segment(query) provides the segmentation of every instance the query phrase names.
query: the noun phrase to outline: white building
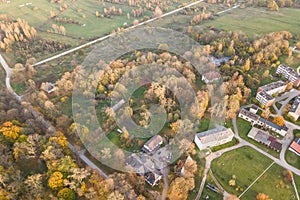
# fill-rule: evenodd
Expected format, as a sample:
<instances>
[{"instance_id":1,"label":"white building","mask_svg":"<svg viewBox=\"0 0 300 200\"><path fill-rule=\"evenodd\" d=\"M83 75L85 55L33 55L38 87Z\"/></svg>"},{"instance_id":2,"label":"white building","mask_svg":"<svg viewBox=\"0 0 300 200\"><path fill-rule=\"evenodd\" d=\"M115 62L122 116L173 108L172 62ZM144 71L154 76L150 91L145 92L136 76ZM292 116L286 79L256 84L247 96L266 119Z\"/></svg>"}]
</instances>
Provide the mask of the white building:
<instances>
[{"instance_id":1,"label":"white building","mask_svg":"<svg viewBox=\"0 0 300 200\"><path fill-rule=\"evenodd\" d=\"M275 82L262 86L258 88L258 93L257 91L256 99L265 106L269 107L270 106L275 102L275 98L271 95L278 94L285 92L287 85L287 84L282 81L278 81L276 82Z\"/></svg>"},{"instance_id":2,"label":"white building","mask_svg":"<svg viewBox=\"0 0 300 200\"><path fill-rule=\"evenodd\" d=\"M202 82L203 80L206 84L211 83L212 83L221 79L221 77L220 73L213 71L211 71L202 75Z\"/></svg>"},{"instance_id":3,"label":"white building","mask_svg":"<svg viewBox=\"0 0 300 200\"><path fill-rule=\"evenodd\" d=\"M278 82L273 82L269 84L262 86L258 88L258 92L263 91L264 91L268 94L270 95L279 94L285 92L287 85L285 82L281 81L276 81Z\"/></svg>"},{"instance_id":4,"label":"white building","mask_svg":"<svg viewBox=\"0 0 300 200\"><path fill-rule=\"evenodd\" d=\"M274 104L275 100L275 98L267 93L263 90L259 92L258 92L256 96L256 98L258 101L259 102L265 106L268 107Z\"/></svg>"},{"instance_id":5,"label":"white building","mask_svg":"<svg viewBox=\"0 0 300 200\"><path fill-rule=\"evenodd\" d=\"M163 139L160 135L156 135L154 136L149 140L145 143L142 149L144 152L149 153L153 153L158 150L163 143Z\"/></svg>"},{"instance_id":6,"label":"white building","mask_svg":"<svg viewBox=\"0 0 300 200\"><path fill-rule=\"evenodd\" d=\"M295 70L288 66L284 64L282 64L278 66L276 73L279 74L280 74L291 82L292 82L295 87L298 87L300 84L300 79L299 75L295 72Z\"/></svg>"},{"instance_id":7,"label":"white building","mask_svg":"<svg viewBox=\"0 0 300 200\"><path fill-rule=\"evenodd\" d=\"M288 114L288 116L293 118L295 121L298 120L298 119L300 115L300 96L298 96L295 100Z\"/></svg>"},{"instance_id":8,"label":"white building","mask_svg":"<svg viewBox=\"0 0 300 200\"><path fill-rule=\"evenodd\" d=\"M214 129L213 129L203 132L196 134L195 137L194 141L200 150L201 150L217 146L224 144L233 140L234 134L231 129L223 127L219 127Z\"/></svg>"},{"instance_id":9,"label":"white building","mask_svg":"<svg viewBox=\"0 0 300 200\"><path fill-rule=\"evenodd\" d=\"M251 112L245 109L240 109L238 117L239 117L251 123L252 126L257 125L265 128L275 132L281 135L282 136L286 136L288 129L286 126L282 126L282 127L267 120L263 118L258 115Z\"/></svg>"}]
</instances>

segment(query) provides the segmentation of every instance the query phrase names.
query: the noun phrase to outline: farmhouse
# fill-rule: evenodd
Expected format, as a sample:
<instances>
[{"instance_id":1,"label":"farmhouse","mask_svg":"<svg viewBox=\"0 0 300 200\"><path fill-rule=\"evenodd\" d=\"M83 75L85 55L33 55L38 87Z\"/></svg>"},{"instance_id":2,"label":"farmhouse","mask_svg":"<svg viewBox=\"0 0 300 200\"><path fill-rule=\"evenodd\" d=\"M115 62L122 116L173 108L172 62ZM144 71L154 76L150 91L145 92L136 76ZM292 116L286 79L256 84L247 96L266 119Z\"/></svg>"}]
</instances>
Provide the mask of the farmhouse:
<instances>
[{"instance_id":1,"label":"farmhouse","mask_svg":"<svg viewBox=\"0 0 300 200\"><path fill-rule=\"evenodd\" d=\"M163 143L163 139L160 135L156 135L154 136L149 140L145 143L142 149L145 153L147 153L151 154L158 150Z\"/></svg>"},{"instance_id":2,"label":"farmhouse","mask_svg":"<svg viewBox=\"0 0 300 200\"><path fill-rule=\"evenodd\" d=\"M276 137L271 136L270 134L266 132L261 130L254 127L252 127L252 128L248 134L248 137L258 142L263 144L272 149L278 152L282 149L282 143L279 142Z\"/></svg>"},{"instance_id":3,"label":"farmhouse","mask_svg":"<svg viewBox=\"0 0 300 200\"><path fill-rule=\"evenodd\" d=\"M42 83L40 87L40 89L48 93L49 94L54 92L56 88L55 89L55 84L47 82L46 83Z\"/></svg>"},{"instance_id":4,"label":"farmhouse","mask_svg":"<svg viewBox=\"0 0 300 200\"><path fill-rule=\"evenodd\" d=\"M218 72L212 71L209 72L202 75L202 82L203 80L206 84L211 83L212 83L221 79L221 76Z\"/></svg>"},{"instance_id":5,"label":"farmhouse","mask_svg":"<svg viewBox=\"0 0 300 200\"><path fill-rule=\"evenodd\" d=\"M293 152L299 156L300 156L300 138L295 138L293 142L291 144L289 148L289 150Z\"/></svg>"},{"instance_id":6,"label":"farmhouse","mask_svg":"<svg viewBox=\"0 0 300 200\"><path fill-rule=\"evenodd\" d=\"M288 116L293 118L295 121L298 120L298 119L300 115L300 96L298 96L295 100L288 114Z\"/></svg>"},{"instance_id":7,"label":"farmhouse","mask_svg":"<svg viewBox=\"0 0 300 200\"><path fill-rule=\"evenodd\" d=\"M157 168L154 161L152 160L150 156L143 154L134 154L134 153L126 159L126 164L132 167L138 175L143 176L145 177L146 182L152 186L156 185L162 177L162 176L161 172Z\"/></svg>"},{"instance_id":8,"label":"farmhouse","mask_svg":"<svg viewBox=\"0 0 300 200\"><path fill-rule=\"evenodd\" d=\"M247 110L242 108L243 109L240 109L238 116L239 117L251 123L252 126L257 125L266 129L268 129L277 133L281 135L281 136L285 136L287 133L288 129L285 125L281 127L263 118L258 115L251 112Z\"/></svg>"},{"instance_id":9,"label":"farmhouse","mask_svg":"<svg viewBox=\"0 0 300 200\"><path fill-rule=\"evenodd\" d=\"M300 84L300 79L299 75L295 72L295 70L288 66L284 64L282 64L278 66L276 73L279 74L280 74L291 82L292 82L295 87L298 87Z\"/></svg>"},{"instance_id":10,"label":"farmhouse","mask_svg":"<svg viewBox=\"0 0 300 200\"><path fill-rule=\"evenodd\" d=\"M203 132L196 134L194 140L196 144L200 150L206 149L212 147L221 145L231 141L233 139L234 135L234 134L231 129L223 127L220 127L213 129Z\"/></svg>"}]
</instances>

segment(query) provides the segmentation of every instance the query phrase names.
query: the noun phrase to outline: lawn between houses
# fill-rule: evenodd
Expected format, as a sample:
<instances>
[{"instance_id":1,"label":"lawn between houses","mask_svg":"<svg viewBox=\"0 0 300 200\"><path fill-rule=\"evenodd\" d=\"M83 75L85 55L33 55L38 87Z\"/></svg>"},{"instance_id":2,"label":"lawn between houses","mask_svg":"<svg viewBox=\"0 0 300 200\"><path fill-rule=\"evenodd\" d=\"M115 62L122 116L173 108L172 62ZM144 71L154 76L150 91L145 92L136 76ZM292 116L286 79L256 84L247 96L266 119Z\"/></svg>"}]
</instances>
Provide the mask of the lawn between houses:
<instances>
[{"instance_id":1,"label":"lawn between houses","mask_svg":"<svg viewBox=\"0 0 300 200\"><path fill-rule=\"evenodd\" d=\"M259 153L253 149L249 147L243 147L232 151L225 153L220 157L212 162L212 170L214 174L224 189L228 192L234 194L239 195L271 164L272 160ZM281 200L292 199L296 199L290 197L295 197L295 192L293 187L290 182L285 182L282 173L285 169L280 166L274 164L246 193L240 198L243 200L254 199L257 194L261 192L269 195L272 199ZM234 176L236 177L236 182L235 186L229 186L229 182Z\"/></svg>"}]
</instances>

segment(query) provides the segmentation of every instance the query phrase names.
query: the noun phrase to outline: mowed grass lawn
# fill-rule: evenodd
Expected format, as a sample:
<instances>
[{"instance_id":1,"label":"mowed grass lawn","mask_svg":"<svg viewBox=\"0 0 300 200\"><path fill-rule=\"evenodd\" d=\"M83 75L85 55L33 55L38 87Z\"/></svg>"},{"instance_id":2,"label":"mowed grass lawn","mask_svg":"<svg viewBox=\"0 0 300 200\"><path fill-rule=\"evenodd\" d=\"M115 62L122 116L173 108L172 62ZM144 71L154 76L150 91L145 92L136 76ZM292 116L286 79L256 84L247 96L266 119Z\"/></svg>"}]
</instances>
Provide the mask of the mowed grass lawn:
<instances>
[{"instance_id":1,"label":"mowed grass lawn","mask_svg":"<svg viewBox=\"0 0 300 200\"><path fill-rule=\"evenodd\" d=\"M246 188L250 186L253 181L270 165L273 161L249 147L244 147L233 151L225 153L221 157L217 159L212 162L212 170L215 176L226 191L236 195L240 195ZM242 197L241 199L249 200L254 199L257 194L261 192L268 194L272 198L278 200L282 200L293 199L290 197L295 194L292 186L290 183L284 182L283 175L282 177L283 168L277 165L273 165ZM229 186L229 180L231 180L233 175L237 176L236 177L236 186ZM236 191L237 186L240 190Z\"/></svg>"},{"instance_id":2,"label":"mowed grass lawn","mask_svg":"<svg viewBox=\"0 0 300 200\"><path fill-rule=\"evenodd\" d=\"M296 155L296 154L288 150L287 149L285 157L287 162L291 165L299 169L300 169L300 157Z\"/></svg>"},{"instance_id":3,"label":"mowed grass lawn","mask_svg":"<svg viewBox=\"0 0 300 200\"><path fill-rule=\"evenodd\" d=\"M282 31L284 30L289 31L295 34L299 34L299 30L300 22L299 18L300 14L300 10L291 8L282 8L277 12L266 11L266 8L258 8L248 7L243 9L239 8L229 12L221 14L221 15L216 17L212 20L205 22L204 25L208 26L212 26L218 29L222 29L231 31L235 31L239 30L245 33L250 36L254 36L256 34L264 34L272 32Z\"/></svg>"}]
</instances>

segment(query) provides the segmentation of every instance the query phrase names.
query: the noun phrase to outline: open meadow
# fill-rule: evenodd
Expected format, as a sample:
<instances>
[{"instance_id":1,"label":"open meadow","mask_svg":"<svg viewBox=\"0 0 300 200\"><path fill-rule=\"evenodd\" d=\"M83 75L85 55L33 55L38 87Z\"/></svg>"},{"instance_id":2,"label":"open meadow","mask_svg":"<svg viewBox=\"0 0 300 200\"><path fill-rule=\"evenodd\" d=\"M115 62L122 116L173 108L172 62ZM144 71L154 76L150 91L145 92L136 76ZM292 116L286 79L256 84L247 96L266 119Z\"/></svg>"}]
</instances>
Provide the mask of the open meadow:
<instances>
[{"instance_id":1,"label":"open meadow","mask_svg":"<svg viewBox=\"0 0 300 200\"><path fill-rule=\"evenodd\" d=\"M224 154L219 158L212 162L212 170L214 174L218 180L225 190L233 194L241 195L245 189L249 187L261 173L265 171L273 162L268 158L254 150L249 147L244 147ZM283 173L284 169L278 165L274 164L241 198L243 200L254 199L258 193L264 193L268 195L273 199L280 200L295 199L295 192L293 187L291 183L284 180ZM229 186L229 181L233 179L235 180L234 186Z\"/></svg>"},{"instance_id":2,"label":"open meadow","mask_svg":"<svg viewBox=\"0 0 300 200\"><path fill-rule=\"evenodd\" d=\"M300 11L299 9L289 8L282 8L277 12L268 11L264 8L258 8L248 7L243 9L239 8L234 10L227 13L222 14L216 17L212 20L206 21L203 25L207 26L211 26L217 29L223 29L229 31L240 31L245 33L249 36L254 36L258 34L264 34L272 32L276 32L280 31L287 30L294 34L299 34L299 29L300 23L299 19Z\"/></svg>"},{"instance_id":3,"label":"open meadow","mask_svg":"<svg viewBox=\"0 0 300 200\"><path fill-rule=\"evenodd\" d=\"M35 0L31 1L25 0L19 0L17 1L12 1L8 3L0 5L0 14L6 14L7 16L15 19L20 18L26 20L31 26L35 27L40 35L46 39L51 39L68 42L71 44L76 44L81 40L87 40L102 36L120 27L123 27L124 23L131 25L135 19L141 20L146 16L151 17L154 13L147 9L142 16L136 17L131 16L129 20L126 14L131 12L138 7L121 4L116 4L105 2L91 0L79 1L65 0L63 5L56 3L50 3L50 1L41 1ZM97 17L95 13L104 14L104 8L108 9L113 6L118 10L122 8L122 15L111 15L107 17ZM53 24L61 25L65 27L67 33L59 35L55 33L49 33ZM171 6L169 6L169 11L176 8L181 4L185 2L189 2L189 0L184 0L179 3L175 3ZM57 19L68 19L72 20L72 23L63 21L57 21ZM62 10L61 7L66 3L67 8Z\"/></svg>"}]
</instances>

